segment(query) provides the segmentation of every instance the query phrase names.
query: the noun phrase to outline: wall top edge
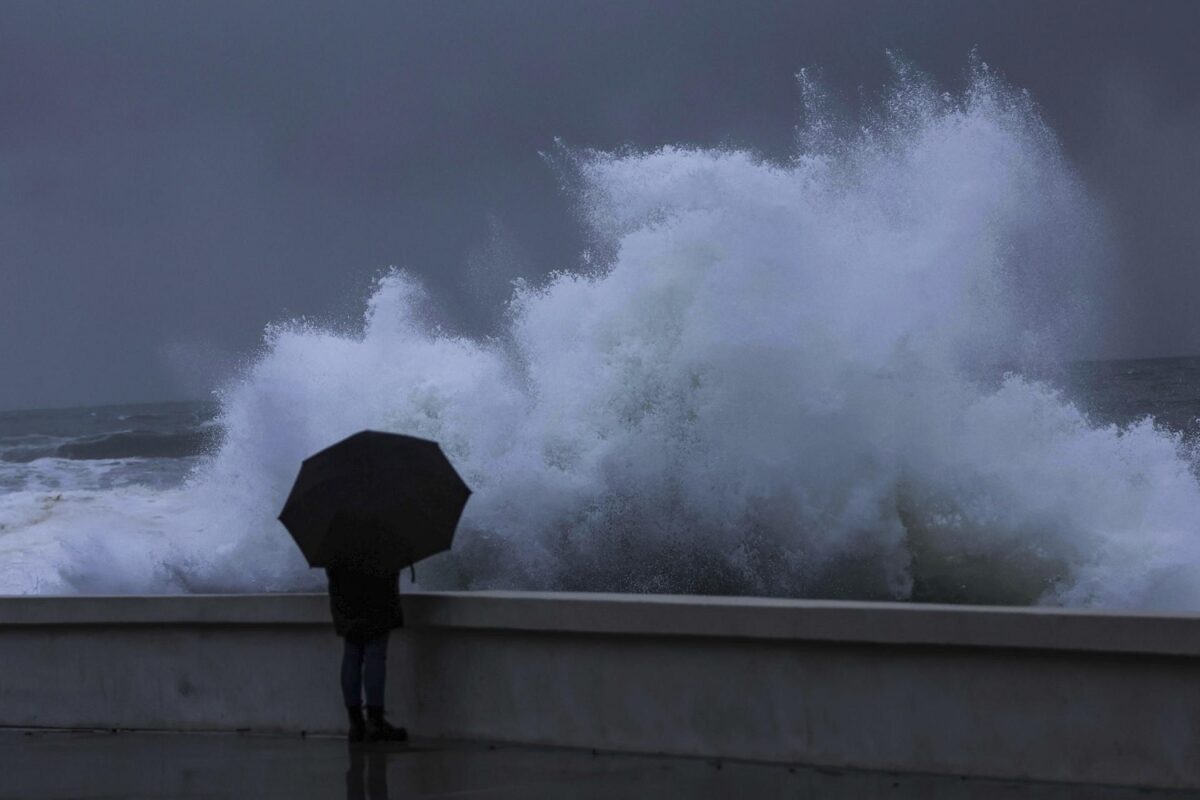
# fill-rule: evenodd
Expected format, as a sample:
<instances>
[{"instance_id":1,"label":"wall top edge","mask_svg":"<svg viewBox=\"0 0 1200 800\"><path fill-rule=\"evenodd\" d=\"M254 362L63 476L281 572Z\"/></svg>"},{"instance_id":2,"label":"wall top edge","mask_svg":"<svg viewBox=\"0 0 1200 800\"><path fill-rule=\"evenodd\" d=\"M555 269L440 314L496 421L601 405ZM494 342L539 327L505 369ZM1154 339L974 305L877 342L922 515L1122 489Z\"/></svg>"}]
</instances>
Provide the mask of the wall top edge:
<instances>
[{"instance_id":1,"label":"wall top edge","mask_svg":"<svg viewBox=\"0 0 1200 800\"><path fill-rule=\"evenodd\" d=\"M409 628L420 630L492 630L550 634L721 638L857 644L1060 650L1200 657L1200 614L1164 614L1142 611L1085 610L1042 607L1007 607L733 597L485 591L481 592L413 592L403 595ZM330 626L328 600L325 594L209 594L205 595L103 596L0 596L0 633L30 626L292 626Z\"/></svg>"}]
</instances>

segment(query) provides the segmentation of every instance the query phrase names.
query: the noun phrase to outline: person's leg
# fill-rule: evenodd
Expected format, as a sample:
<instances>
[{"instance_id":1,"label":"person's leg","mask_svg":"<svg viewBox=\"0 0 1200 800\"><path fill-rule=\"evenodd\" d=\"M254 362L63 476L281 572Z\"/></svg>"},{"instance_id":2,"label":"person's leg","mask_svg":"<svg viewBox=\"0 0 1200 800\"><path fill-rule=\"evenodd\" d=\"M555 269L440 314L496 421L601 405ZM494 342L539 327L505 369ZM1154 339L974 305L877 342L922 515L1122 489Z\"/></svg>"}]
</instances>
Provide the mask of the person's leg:
<instances>
[{"instance_id":1,"label":"person's leg","mask_svg":"<svg viewBox=\"0 0 1200 800\"><path fill-rule=\"evenodd\" d=\"M380 636L366 643L365 650L364 674L367 703L367 722L366 735L368 739L375 741L407 741L407 733L405 729L392 726L384 717L386 666L388 636L386 632Z\"/></svg>"},{"instance_id":2,"label":"person's leg","mask_svg":"<svg viewBox=\"0 0 1200 800\"><path fill-rule=\"evenodd\" d=\"M363 668L367 708L376 707L382 708L385 704L386 661L389 636L387 631L364 643Z\"/></svg>"},{"instance_id":3,"label":"person's leg","mask_svg":"<svg viewBox=\"0 0 1200 800\"><path fill-rule=\"evenodd\" d=\"M341 669L341 682L344 704L349 708L362 706L363 665L365 648L363 644L346 639L345 641Z\"/></svg>"},{"instance_id":4,"label":"person's leg","mask_svg":"<svg viewBox=\"0 0 1200 800\"><path fill-rule=\"evenodd\" d=\"M351 742L361 741L365 734L365 723L362 710L362 669L364 654L364 648L362 644L345 639L341 671L341 682L344 702L346 706L350 724L348 737Z\"/></svg>"}]
</instances>

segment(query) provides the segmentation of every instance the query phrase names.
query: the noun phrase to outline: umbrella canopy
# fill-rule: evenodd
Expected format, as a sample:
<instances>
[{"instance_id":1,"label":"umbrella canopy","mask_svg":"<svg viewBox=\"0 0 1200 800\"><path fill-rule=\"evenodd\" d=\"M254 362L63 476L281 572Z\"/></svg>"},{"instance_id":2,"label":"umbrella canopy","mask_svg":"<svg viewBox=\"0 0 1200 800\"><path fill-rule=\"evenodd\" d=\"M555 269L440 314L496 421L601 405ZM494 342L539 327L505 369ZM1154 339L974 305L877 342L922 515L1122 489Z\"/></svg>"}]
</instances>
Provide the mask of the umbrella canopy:
<instances>
[{"instance_id":1,"label":"umbrella canopy","mask_svg":"<svg viewBox=\"0 0 1200 800\"><path fill-rule=\"evenodd\" d=\"M363 430L305 459L279 518L313 567L347 566L364 569L396 570L451 547L454 532L470 492L436 442L405 435Z\"/></svg>"}]
</instances>

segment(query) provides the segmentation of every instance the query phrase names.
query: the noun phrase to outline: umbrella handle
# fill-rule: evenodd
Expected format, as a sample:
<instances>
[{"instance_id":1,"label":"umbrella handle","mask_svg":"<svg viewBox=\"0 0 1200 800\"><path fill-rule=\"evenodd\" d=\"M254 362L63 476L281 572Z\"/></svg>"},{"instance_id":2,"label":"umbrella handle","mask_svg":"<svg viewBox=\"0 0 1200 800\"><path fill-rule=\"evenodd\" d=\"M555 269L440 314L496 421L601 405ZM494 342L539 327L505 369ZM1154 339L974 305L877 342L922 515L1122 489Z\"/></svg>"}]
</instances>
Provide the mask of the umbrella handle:
<instances>
[{"instance_id":1,"label":"umbrella handle","mask_svg":"<svg viewBox=\"0 0 1200 800\"><path fill-rule=\"evenodd\" d=\"M413 550L410 544L406 540L404 543L406 552L409 557L410 577L412 582L415 583L415 559L412 558L412 554Z\"/></svg>"}]
</instances>

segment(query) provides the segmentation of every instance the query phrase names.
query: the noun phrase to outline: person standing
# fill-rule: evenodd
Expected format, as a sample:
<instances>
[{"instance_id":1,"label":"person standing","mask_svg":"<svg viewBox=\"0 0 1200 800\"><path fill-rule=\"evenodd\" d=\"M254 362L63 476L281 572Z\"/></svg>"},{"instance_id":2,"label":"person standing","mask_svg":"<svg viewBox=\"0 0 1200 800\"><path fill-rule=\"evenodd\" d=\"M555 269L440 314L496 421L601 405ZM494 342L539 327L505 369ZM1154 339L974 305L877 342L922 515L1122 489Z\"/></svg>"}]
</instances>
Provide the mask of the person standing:
<instances>
[{"instance_id":1,"label":"person standing","mask_svg":"<svg viewBox=\"0 0 1200 800\"><path fill-rule=\"evenodd\" d=\"M373 571L363 568L331 567L326 569L331 609L336 633L345 640L341 668L341 687L350 722L348 738L351 742L370 741L407 741L406 728L391 725L384 715L387 652L390 630L403 626L403 615L399 594L399 571ZM366 713L363 717L363 696L365 689Z\"/></svg>"}]
</instances>

